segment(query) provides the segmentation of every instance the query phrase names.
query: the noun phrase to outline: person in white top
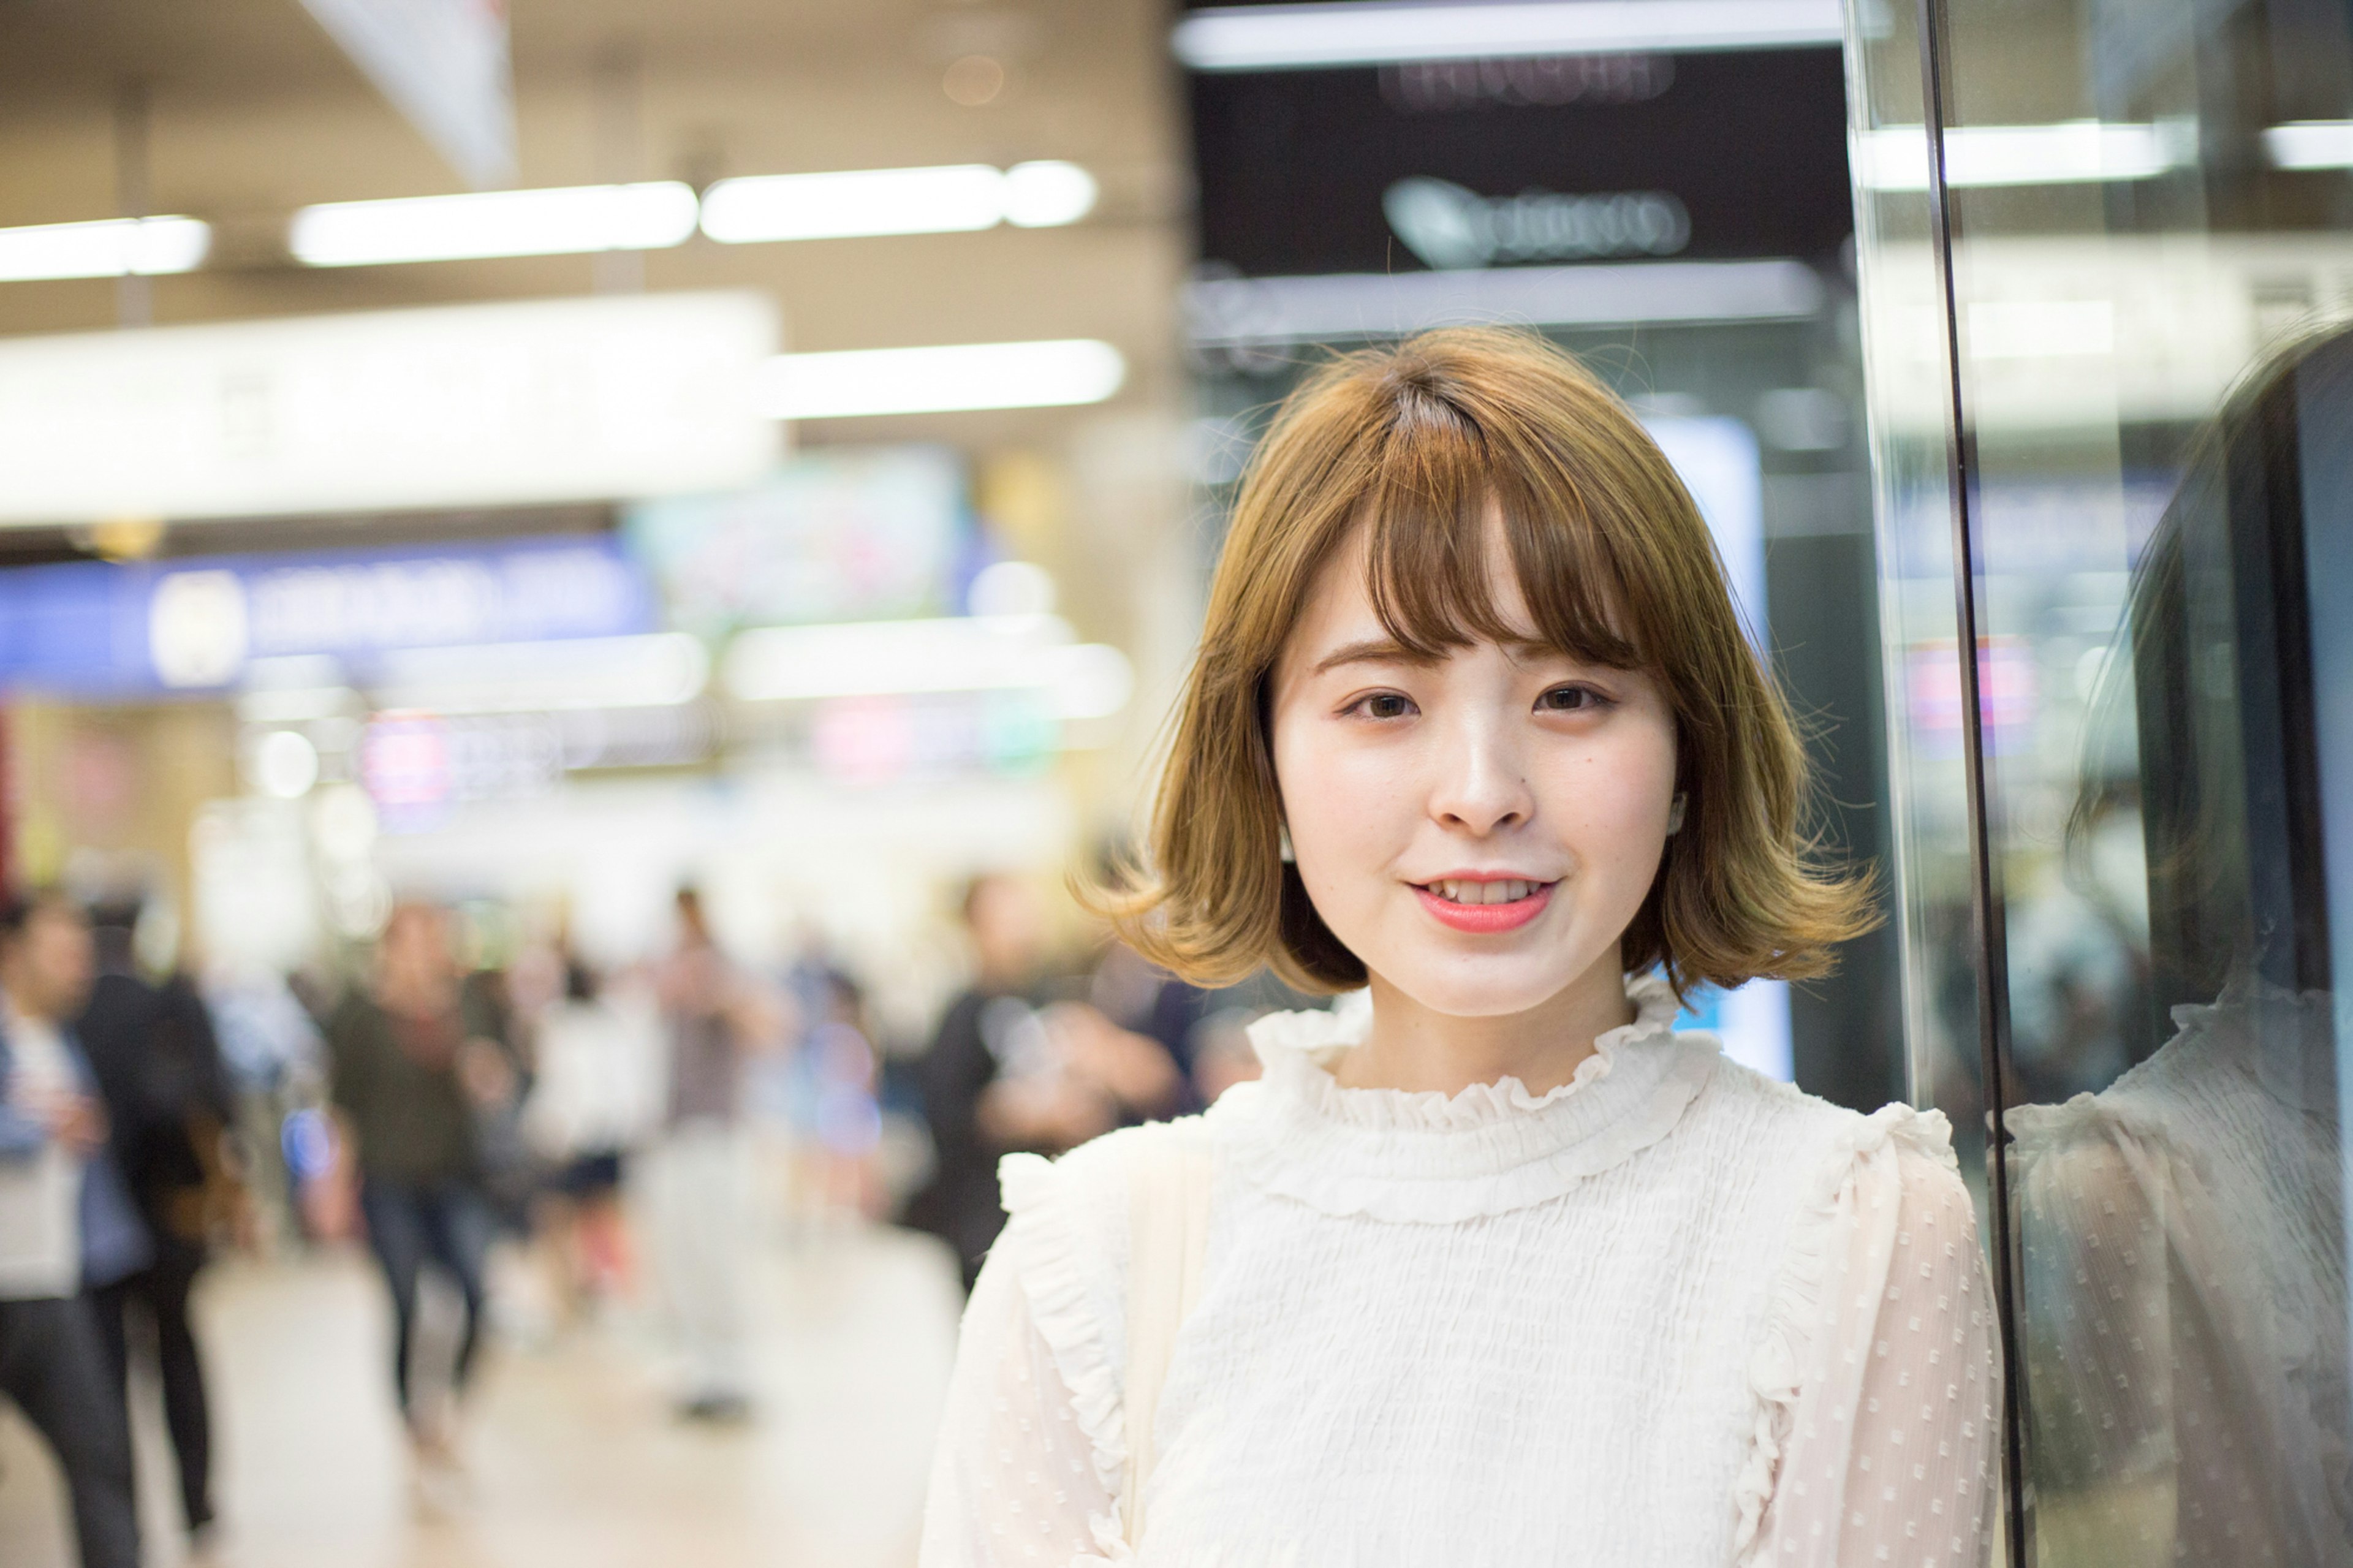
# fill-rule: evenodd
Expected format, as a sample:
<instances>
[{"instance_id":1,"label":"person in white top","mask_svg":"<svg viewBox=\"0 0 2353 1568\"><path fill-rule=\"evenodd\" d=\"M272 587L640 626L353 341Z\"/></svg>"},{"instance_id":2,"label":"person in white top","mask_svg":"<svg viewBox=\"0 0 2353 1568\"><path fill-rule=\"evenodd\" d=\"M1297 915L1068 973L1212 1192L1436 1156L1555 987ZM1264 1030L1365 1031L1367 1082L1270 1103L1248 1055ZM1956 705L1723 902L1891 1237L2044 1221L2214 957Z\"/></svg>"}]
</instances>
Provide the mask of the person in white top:
<instances>
[{"instance_id":1,"label":"person in white top","mask_svg":"<svg viewBox=\"0 0 2353 1568\"><path fill-rule=\"evenodd\" d=\"M140 1559L130 1426L122 1385L111 1370L88 1288L111 1284L148 1262L148 1239L111 1157L107 1117L69 1022L88 996L94 963L90 929L78 909L53 893L0 896L0 1392L48 1442L68 1492L80 1568L136 1568Z\"/></svg>"},{"instance_id":2,"label":"person in white top","mask_svg":"<svg viewBox=\"0 0 2353 1568\"><path fill-rule=\"evenodd\" d=\"M1198 984L1226 984L1263 964L1343 1006L1262 1020L1253 1037L1266 1073L1187 1121L1113 1132L1060 1159L1005 1162L1007 1226L968 1305L923 1528L923 1565L1520 1564L1983 1564L1990 1551L1998 1378L1984 1261L1942 1117L1894 1105L1866 1118L1725 1061L1712 1037L1672 1030L1682 990L1823 973L1834 945L1871 923L1869 884L1810 857L1803 756L1783 700L1744 636L1703 520L1669 465L1625 407L1562 353L1518 333L1451 330L1336 362L1293 395L1252 462L1217 574L1138 885L1107 898L1139 951Z\"/></svg>"}]
</instances>

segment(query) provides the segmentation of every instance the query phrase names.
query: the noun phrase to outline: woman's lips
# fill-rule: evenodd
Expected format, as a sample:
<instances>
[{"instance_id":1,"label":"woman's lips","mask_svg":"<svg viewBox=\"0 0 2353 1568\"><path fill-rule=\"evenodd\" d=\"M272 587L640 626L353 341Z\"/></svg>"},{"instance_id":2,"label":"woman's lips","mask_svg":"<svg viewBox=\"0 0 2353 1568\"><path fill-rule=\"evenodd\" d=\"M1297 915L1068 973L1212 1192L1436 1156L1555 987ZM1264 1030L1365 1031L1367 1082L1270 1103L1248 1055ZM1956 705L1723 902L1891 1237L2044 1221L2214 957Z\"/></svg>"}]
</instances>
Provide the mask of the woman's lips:
<instances>
[{"instance_id":1,"label":"woman's lips","mask_svg":"<svg viewBox=\"0 0 2353 1568\"><path fill-rule=\"evenodd\" d=\"M1452 901L1427 886L1417 885L1415 890L1425 910L1449 928L1473 934L1493 934L1514 930L1535 919L1546 909L1556 883L1540 883L1527 895L1512 902L1472 904Z\"/></svg>"}]
</instances>

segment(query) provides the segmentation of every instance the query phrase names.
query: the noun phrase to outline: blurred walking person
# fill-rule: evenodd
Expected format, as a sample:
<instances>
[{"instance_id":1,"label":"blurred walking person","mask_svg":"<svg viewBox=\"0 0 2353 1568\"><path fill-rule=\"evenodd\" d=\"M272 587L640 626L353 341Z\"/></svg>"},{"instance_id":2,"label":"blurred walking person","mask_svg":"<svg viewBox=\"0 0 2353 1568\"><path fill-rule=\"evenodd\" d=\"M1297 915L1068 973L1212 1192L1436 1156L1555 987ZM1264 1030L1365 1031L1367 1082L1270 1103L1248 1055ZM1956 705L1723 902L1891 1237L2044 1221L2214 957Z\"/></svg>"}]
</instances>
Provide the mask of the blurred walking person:
<instances>
[{"instance_id":1,"label":"blurred walking person","mask_svg":"<svg viewBox=\"0 0 2353 1568\"><path fill-rule=\"evenodd\" d=\"M690 886L676 894L677 945L657 972L657 983L670 1052L669 1092L663 1135L653 1152L649 1188L655 1217L654 1260L684 1351L686 1379L680 1412L690 1419L725 1422L745 1419L750 1413L749 1325L752 1152L745 1121L746 1062L778 1032L775 1005L718 947L711 932L699 891Z\"/></svg>"},{"instance_id":2,"label":"blurred walking person","mask_svg":"<svg viewBox=\"0 0 2353 1568\"><path fill-rule=\"evenodd\" d=\"M662 1121L667 1086L661 1024L648 996L629 987L613 987L569 951L558 951L564 992L539 1011L535 1027L535 1077L521 1121L524 1139L554 1173L539 1204L542 1234L552 1256L549 1272L562 1318L575 1318L582 1306L617 1297L627 1288L633 1269L620 1194L630 1155Z\"/></svg>"},{"instance_id":3,"label":"blurred walking person","mask_svg":"<svg viewBox=\"0 0 2353 1568\"><path fill-rule=\"evenodd\" d=\"M68 1487L82 1568L138 1568L139 1548L126 1404L108 1367L88 1288L102 1289L148 1263L148 1242L109 1152L107 1116L70 1025L90 989L92 966L90 933L78 910L53 894L0 901L0 1386L51 1446Z\"/></svg>"},{"instance_id":4,"label":"blurred walking person","mask_svg":"<svg viewBox=\"0 0 2353 1568\"><path fill-rule=\"evenodd\" d=\"M210 1492L210 1426L202 1365L190 1316L190 1297L215 1231L237 1222L242 1189L226 1157L225 1136L237 1117L233 1092L206 1005L184 975L153 985L138 973L132 948L136 905L100 911L95 926L98 975L75 1028L101 1091L121 1170L154 1247L148 1266L94 1292L98 1326L118 1383L128 1392L132 1317L153 1325L167 1427L177 1464L184 1518L192 1538L202 1538L215 1517Z\"/></svg>"},{"instance_id":5,"label":"blurred walking person","mask_svg":"<svg viewBox=\"0 0 2353 1568\"><path fill-rule=\"evenodd\" d=\"M975 970L970 984L949 1003L917 1072L935 1157L933 1175L904 1206L903 1223L940 1237L955 1252L965 1290L972 1289L987 1254L1007 1222L997 1177L998 1161L1009 1152L1060 1153L1132 1119L1165 1113L1176 1105L1184 1085L1176 1062L1155 1041L1119 1026L1091 1003L1044 1004L1045 914L1034 891L1013 877L988 874L969 884L960 910L971 942Z\"/></svg>"},{"instance_id":6,"label":"blurred walking person","mask_svg":"<svg viewBox=\"0 0 2353 1568\"><path fill-rule=\"evenodd\" d=\"M475 1107L508 1088L499 1047L472 1030L460 1005L460 975L447 913L422 902L396 907L379 940L370 985L347 996L327 1024L332 1099L356 1157L362 1216L392 1298L396 1327L393 1370L395 1390L423 1479L455 1468L456 1412L474 1369L484 1308L484 1269L494 1222L483 1188ZM419 1388L415 1357L420 1276L427 1264L437 1266L455 1283L463 1302L462 1325L444 1400Z\"/></svg>"}]
</instances>

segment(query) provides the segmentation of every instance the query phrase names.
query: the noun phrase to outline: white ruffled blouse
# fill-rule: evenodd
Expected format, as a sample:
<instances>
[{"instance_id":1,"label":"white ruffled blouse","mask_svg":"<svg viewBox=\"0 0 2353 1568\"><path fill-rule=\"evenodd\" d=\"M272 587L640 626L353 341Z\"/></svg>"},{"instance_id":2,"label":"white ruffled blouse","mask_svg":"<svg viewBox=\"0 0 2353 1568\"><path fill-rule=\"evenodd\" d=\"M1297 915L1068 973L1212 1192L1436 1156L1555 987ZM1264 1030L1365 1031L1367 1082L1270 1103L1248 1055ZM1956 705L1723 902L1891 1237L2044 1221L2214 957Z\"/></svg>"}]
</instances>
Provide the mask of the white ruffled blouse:
<instances>
[{"instance_id":1,"label":"white ruffled blouse","mask_svg":"<svg viewBox=\"0 0 2353 1568\"><path fill-rule=\"evenodd\" d=\"M923 1568L1134 1563L1144 1568L1581 1563L1631 1568L1857 1563L1975 1568L1990 1552L1998 1379L1983 1256L1941 1115L1892 1106L1865 1118L1728 1063L1710 1036L1672 1032L1675 1000L1662 982L1630 983L1638 1021L1602 1036L1570 1083L1540 1096L1510 1079L1449 1095L1341 1088L1330 1063L1363 1037L1369 1012L1277 1015L1252 1029L1265 1077L1230 1091L1202 1118L1216 1165L1198 1302L1179 1333L1156 1413L1142 1542L1120 1536L1129 1159L1139 1131L1112 1133L1053 1163L1015 1155L1002 1171L1009 1226L984 1268L965 1317L923 1530Z\"/></svg>"}]
</instances>

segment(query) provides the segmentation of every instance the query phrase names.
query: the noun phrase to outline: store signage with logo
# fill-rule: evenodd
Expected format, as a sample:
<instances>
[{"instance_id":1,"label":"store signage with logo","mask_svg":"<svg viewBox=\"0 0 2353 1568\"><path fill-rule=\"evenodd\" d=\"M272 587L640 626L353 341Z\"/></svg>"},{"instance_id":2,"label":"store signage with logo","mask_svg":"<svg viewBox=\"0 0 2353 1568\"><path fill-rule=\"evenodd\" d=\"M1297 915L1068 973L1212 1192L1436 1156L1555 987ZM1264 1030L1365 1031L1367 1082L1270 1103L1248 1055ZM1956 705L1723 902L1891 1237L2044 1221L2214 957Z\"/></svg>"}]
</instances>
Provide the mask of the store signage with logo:
<instances>
[{"instance_id":1,"label":"store signage with logo","mask_svg":"<svg viewBox=\"0 0 2353 1568\"><path fill-rule=\"evenodd\" d=\"M512 181L516 172L516 142L508 20L502 0L303 0L304 6L370 79L470 184L484 188Z\"/></svg>"},{"instance_id":2,"label":"store signage with logo","mask_svg":"<svg viewBox=\"0 0 2353 1568\"><path fill-rule=\"evenodd\" d=\"M259 660L323 655L360 675L386 656L410 649L624 636L651 630L659 620L656 595L639 566L607 538L522 540L497 545L217 558L121 565L79 563L0 573L0 685L97 698L215 691L240 685Z\"/></svg>"},{"instance_id":3,"label":"store signage with logo","mask_svg":"<svg viewBox=\"0 0 2353 1568\"><path fill-rule=\"evenodd\" d=\"M1478 268L1508 263L1674 255L1687 246L1691 232L1690 216L1679 199L1665 192L1623 193L1577 196L1535 191L1510 197L1485 198L1450 181L1418 176L1398 182L1385 194L1383 206L1392 230L1425 265L1434 269Z\"/></svg>"},{"instance_id":4,"label":"store signage with logo","mask_svg":"<svg viewBox=\"0 0 2353 1568\"><path fill-rule=\"evenodd\" d=\"M1852 232L1841 58L1836 47L1738 51L1438 61L1345 68L1193 72L1188 80L1198 183L1199 252L1212 273L1256 278L1456 269L1672 258L1716 260L1784 257L1818 264L1834 256Z\"/></svg>"},{"instance_id":5,"label":"store signage with logo","mask_svg":"<svg viewBox=\"0 0 2353 1568\"><path fill-rule=\"evenodd\" d=\"M733 489L764 477L781 453L781 427L758 410L755 374L777 348L777 313L766 296L746 291L604 297L0 340L0 523L79 523L131 516L191 519L607 500Z\"/></svg>"}]
</instances>

